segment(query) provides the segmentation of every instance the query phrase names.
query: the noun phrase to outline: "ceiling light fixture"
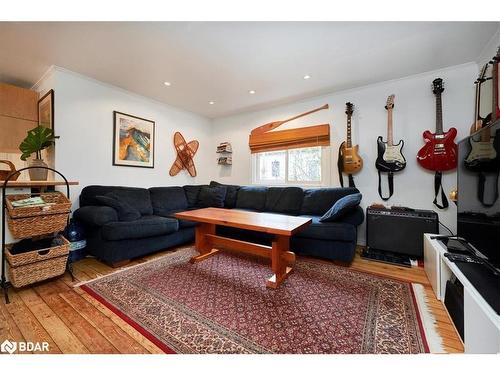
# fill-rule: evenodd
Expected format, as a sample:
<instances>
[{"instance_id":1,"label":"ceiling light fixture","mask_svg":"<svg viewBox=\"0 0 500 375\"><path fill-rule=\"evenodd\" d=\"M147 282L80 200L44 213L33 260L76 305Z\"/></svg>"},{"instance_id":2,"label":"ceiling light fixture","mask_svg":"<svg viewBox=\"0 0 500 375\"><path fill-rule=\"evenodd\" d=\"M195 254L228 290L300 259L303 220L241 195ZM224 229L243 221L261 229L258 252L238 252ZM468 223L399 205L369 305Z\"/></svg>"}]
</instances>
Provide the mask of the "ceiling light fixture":
<instances>
[{"instance_id":1,"label":"ceiling light fixture","mask_svg":"<svg viewBox=\"0 0 500 375\"><path fill-rule=\"evenodd\" d=\"M253 94L252 95L256 93L256 91L254 90L249 90L249 94Z\"/></svg>"},{"instance_id":2,"label":"ceiling light fixture","mask_svg":"<svg viewBox=\"0 0 500 375\"><path fill-rule=\"evenodd\" d=\"M216 103L213 101L209 101L209 102L210 105L214 105Z\"/></svg>"},{"instance_id":3,"label":"ceiling light fixture","mask_svg":"<svg viewBox=\"0 0 500 375\"><path fill-rule=\"evenodd\" d=\"M170 85L171 87L171 83L167 81L166 82L165 80L164 85L169 87Z\"/></svg>"},{"instance_id":4,"label":"ceiling light fixture","mask_svg":"<svg viewBox=\"0 0 500 375\"><path fill-rule=\"evenodd\" d=\"M304 75L303 78L305 80L307 80L311 78L311 76L309 75Z\"/></svg>"}]
</instances>

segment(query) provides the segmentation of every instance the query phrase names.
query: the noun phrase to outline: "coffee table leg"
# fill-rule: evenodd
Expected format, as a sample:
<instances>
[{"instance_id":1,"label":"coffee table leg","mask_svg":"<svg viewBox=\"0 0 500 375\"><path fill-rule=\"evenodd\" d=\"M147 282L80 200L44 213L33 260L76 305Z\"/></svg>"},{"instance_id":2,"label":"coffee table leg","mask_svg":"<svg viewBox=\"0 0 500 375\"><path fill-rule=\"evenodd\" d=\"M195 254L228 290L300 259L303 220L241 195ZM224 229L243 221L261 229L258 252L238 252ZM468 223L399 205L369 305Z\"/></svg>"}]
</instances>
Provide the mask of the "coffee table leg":
<instances>
[{"instance_id":1,"label":"coffee table leg","mask_svg":"<svg viewBox=\"0 0 500 375\"><path fill-rule=\"evenodd\" d=\"M289 252L289 247L290 237L288 236L276 235L275 239L272 243L271 259L272 263L272 269L274 274L271 278L266 281L266 286L270 288L278 288L281 283L287 278L289 274L292 270L292 268L287 266L287 263L284 258L285 253Z\"/></svg>"},{"instance_id":2,"label":"coffee table leg","mask_svg":"<svg viewBox=\"0 0 500 375\"><path fill-rule=\"evenodd\" d=\"M195 263L203 260L217 253L218 251L217 249L213 249L211 244L205 235L208 234L215 234L215 225L207 223L201 223L195 227L195 246L196 250L200 253L199 255L191 258L190 261L191 263Z\"/></svg>"}]
</instances>

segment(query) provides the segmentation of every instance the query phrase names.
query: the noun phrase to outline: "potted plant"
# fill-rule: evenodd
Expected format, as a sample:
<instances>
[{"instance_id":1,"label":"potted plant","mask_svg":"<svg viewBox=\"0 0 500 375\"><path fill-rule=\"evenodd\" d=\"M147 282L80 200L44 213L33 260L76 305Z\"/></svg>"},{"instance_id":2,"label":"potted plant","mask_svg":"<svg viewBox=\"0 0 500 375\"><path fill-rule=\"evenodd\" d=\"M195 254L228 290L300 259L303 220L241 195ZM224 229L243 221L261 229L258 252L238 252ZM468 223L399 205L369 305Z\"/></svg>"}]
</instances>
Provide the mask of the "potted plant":
<instances>
[{"instance_id":1,"label":"potted plant","mask_svg":"<svg viewBox=\"0 0 500 375\"><path fill-rule=\"evenodd\" d=\"M35 128L28 131L27 135L20 145L19 148L22 153L21 158L24 161L34 153L36 158L32 160L29 165L31 167L47 167L47 164L42 159L41 151L55 144L55 139L60 137L55 136L52 129L40 125ZM36 181L43 181L47 180L48 170L46 169L38 168L29 170L30 179Z\"/></svg>"}]
</instances>

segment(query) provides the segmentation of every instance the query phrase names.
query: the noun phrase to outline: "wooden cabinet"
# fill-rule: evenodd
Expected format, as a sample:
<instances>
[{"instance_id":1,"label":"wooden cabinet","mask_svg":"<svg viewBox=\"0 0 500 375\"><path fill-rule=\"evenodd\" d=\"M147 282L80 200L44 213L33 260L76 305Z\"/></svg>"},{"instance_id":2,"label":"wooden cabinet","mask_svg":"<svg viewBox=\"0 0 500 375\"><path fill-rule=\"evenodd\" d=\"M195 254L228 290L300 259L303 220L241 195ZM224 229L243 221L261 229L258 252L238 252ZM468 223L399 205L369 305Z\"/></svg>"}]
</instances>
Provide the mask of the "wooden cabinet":
<instances>
[{"instance_id":1,"label":"wooden cabinet","mask_svg":"<svg viewBox=\"0 0 500 375\"><path fill-rule=\"evenodd\" d=\"M37 103L39 97L38 92L31 90L3 83L0 83L0 116L4 116L36 122L38 121Z\"/></svg>"},{"instance_id":2,"label":"wooden cabinet","mask_svg":"<svg viewBox=\"0 0 500 375\"><path fill-rule=\"evenodd\" d=\"M21 88L3 83L0 83L0 135L0 153L19 153L18 146L25 137L28 130L37 126L38 120L38 93L32 90Z\"/></svg>"}]
</instances>

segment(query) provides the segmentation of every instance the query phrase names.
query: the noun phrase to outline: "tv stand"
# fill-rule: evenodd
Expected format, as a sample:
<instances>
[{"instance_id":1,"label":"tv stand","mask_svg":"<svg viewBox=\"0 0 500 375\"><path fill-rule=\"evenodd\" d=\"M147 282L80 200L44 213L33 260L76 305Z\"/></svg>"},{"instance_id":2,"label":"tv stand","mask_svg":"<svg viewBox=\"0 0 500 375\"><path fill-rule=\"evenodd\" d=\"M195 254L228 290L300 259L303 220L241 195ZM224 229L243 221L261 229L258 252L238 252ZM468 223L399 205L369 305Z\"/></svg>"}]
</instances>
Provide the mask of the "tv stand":
<instances>
[{"instance_id":1,"label":"tv stand","mask_svg":"<svg viewBox=\"0 0 500 375\"><path fill-rule=\"evenodd\" d=\"M443 255L447 252L446 246L437 239L431 239L432 234L424 234L424 268L436 297L443 302L445 301L446 282L454 276L463 286L464 322L464 347L466 353L500 353L500 316L495 309L498 302L492 293L499 293L500 277L493 274L489 269L485 267L478 271L477 267L484 267L480 265L467 263L453 263ZM492 289L487 286L496 283Z\"/></svg>"}]
</instances>

